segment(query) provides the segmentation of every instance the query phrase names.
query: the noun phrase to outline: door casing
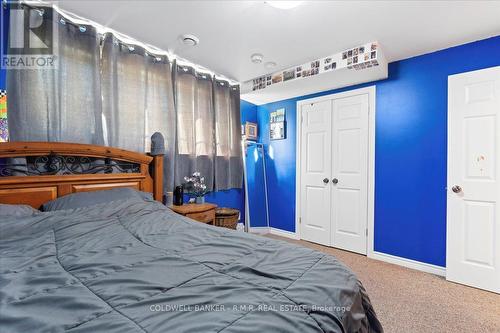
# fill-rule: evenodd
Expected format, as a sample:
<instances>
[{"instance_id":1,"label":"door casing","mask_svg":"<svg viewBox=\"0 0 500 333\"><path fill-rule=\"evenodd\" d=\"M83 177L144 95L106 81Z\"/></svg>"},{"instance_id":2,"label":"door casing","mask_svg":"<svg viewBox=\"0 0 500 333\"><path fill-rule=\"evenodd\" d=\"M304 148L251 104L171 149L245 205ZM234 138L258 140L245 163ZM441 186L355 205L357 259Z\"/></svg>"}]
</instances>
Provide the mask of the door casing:
<instances>
[{"instance_id":1,"label":"door casing","mask_svg":"<svg viewBox=\"0 0 500 333\"><path fill-rule=\"evenodd\" d=\"M322 101L340 98L350 97L363 94L368 94L369 105L368 126L368 184L367 189L368 193L367 220L367 256L370 257L374 255L374 192L375 186L374 182L375 170L375 129L376 101L376 85L372 86L313 98L298 101L296 108L296 122L297 126L296 141L296 201L295 230L298 239L301 239L300 220L302 215L301 208L301 160L302 156L301 147L302 122L300 110L304 104L317 103Z\"/></svg>"}]
</instances>

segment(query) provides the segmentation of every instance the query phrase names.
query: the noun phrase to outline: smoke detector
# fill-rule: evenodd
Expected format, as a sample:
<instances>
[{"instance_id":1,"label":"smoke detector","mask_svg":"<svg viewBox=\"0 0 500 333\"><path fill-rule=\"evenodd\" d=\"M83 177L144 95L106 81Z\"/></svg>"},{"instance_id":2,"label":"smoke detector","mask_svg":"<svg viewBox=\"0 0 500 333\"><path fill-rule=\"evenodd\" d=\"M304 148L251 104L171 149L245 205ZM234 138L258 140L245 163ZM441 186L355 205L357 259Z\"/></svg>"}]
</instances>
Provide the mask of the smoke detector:
<instances>
[{"instance_id":1,"label":"smoke detector","mask_svg":"<svg viewBox=\"0 0 500 333\"><path fill-rule=\"evenodd\" d=\"M267 69L271 69L275 67L276 67L277 63L276 65L276 62L270 61L268 63L267 61L264 65L265 68Z\"/></svg>"},{"instance_id":2,"label":"smoke detector","mask_svg":"<svg viewBox=\"0 0 500 333\"><path fill-rule=\"evenodd\" d=\"M194 35L190 34L185 34L180 36L180 39L184 45L191 46L196 46L198 43L199 45L199 38Z\"/></svg>"},{"instance_id":3,"label":"smoke detector","mask_svg":"<svg viewBox=\"0 0 500 333\"><path fill-rule=\"evenodd\" d=\"M263 55L259 53L255 53L253 54L252 54L250 58L251 58L252 63L257 64L258 64L262 63L263 59Z\"/></svg>"}]
</instances>

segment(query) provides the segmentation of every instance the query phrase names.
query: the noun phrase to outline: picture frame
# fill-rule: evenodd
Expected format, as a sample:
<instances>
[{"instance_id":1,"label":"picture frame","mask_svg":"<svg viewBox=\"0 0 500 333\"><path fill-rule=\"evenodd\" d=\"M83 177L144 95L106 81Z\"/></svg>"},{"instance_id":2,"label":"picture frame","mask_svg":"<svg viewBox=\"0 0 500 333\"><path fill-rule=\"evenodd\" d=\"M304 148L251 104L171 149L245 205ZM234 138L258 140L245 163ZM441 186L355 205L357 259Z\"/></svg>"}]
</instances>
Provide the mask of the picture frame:
<instances>
[{"instance_id":1,"label":"picture frame","mask_svg":"<svg viewBox=\"0 0 500 333\"><path fill-rule=\"evenodd\" d=\"M258 134L258 126L256 123L250 122L247 121L245 124L245 133L246 139L251 140L257 140Z\"/></svg>"},{"instance_id":2,"label":"picture frame","mask_svg":"<svg viewBox=\"0 0 500 333\"><path fill-rule=\"evenodd\" d=\"M270 113L270 123L269 134L270 140L279 140L286 139L286 122L285 117L286 113L284 107Z\"/></svg>"}]
</instances>

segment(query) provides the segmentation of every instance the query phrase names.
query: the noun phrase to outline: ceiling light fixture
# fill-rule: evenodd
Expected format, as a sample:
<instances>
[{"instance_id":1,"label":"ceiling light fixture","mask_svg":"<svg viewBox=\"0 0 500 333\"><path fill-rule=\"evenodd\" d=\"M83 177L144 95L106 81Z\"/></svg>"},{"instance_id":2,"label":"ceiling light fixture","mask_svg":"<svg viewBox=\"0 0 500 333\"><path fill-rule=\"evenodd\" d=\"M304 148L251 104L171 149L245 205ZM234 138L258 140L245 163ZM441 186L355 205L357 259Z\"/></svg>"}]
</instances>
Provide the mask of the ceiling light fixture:
<instances>
[{"instance_id":1,"label":"ceiling light fixture","mask_svg":"<svg viewBox=\"0 0 500 333\"><path fill-rule=\"evenodd\" d=\"M289 10L287 9L292 9L300 5L303 1L265 1L267 4L275 8Z\"/></svg>"},{"instance_id":2,"label":"ceiling light fixture","mask_svg":"<svg viewBox=\"0 0 500 333\"><path fill-rule=\"evenodd\" d=\"M251 59L252 63L257 64L258 64L262 63L263 59L263 55L259 53L255 53L251 55Z\"/></svg>"},{"instance_id":3,"label":"ceiling light fixture","mask_svg":"<svg viewBox=\"0 0 500 333\"><path fill-rule=\"evenodd\" d=\"M277 66L276 62L270 61L271 62L267 62L264 64L265 68L270 69L271 69Z\"/></svg>"},{"instance_id":4,"label":"ceiling light fixture","mask_svg":"<svg viewBox=\"0 0 500 333\"><path fill-rule=\"evenodd\" d=\"M180 36L180 39L184 45L191 46L195 46L199 44L199 38L191 34L185 34Z\"/></svg>"}]
</instances>

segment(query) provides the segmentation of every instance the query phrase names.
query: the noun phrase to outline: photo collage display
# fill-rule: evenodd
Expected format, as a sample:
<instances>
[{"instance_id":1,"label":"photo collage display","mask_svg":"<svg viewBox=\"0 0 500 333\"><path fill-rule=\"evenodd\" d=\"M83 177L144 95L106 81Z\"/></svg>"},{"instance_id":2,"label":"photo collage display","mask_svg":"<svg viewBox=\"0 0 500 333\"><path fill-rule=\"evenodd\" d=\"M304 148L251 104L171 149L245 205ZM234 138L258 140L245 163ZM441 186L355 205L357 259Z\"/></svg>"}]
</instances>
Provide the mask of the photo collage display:
<instances>
[{"instance_id":1,"label":"photo collage display","mask_svg":"<svg viewBox=\"0 0 500 333\"><path fill-rule=\"evenodd\" d=\"M377 42L373 42L362 46L356 47L328 57L312 61L308 63L271 74L264 75L254 79L251 82L252 91L260 90L272 85L288 81L317 75L322 73L344 68L359 70L379 65L377 58L378 48Z\"/></svg>"}]
</instances>

